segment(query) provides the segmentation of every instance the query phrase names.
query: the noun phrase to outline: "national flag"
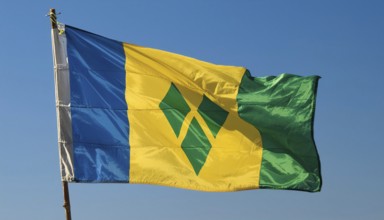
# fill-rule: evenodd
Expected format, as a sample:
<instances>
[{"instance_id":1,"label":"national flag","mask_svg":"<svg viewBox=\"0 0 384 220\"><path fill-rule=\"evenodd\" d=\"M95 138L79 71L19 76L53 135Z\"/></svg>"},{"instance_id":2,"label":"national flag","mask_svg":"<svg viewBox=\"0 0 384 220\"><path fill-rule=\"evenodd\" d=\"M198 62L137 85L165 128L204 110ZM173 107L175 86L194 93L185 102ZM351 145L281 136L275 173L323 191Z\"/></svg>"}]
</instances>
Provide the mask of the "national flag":
<instances>
[{"instance_id":1,"label":"national flag","mask_svg":"<svg viewBox=\"0 0 384 220\"><path fill-rule=\"evenodd\" d=\"M67 25L60 25L60 34L54 29L55 77L61 171L62 180L70 182L111 182L142 184L152 184L206 191L232 191L262 188L319 191L321 187L320 163L313 137L313 126L318 76L299 76L288 74L254 78L245 67L216 65L181 55L113 40Z\"/></svg>"}]
</instances>

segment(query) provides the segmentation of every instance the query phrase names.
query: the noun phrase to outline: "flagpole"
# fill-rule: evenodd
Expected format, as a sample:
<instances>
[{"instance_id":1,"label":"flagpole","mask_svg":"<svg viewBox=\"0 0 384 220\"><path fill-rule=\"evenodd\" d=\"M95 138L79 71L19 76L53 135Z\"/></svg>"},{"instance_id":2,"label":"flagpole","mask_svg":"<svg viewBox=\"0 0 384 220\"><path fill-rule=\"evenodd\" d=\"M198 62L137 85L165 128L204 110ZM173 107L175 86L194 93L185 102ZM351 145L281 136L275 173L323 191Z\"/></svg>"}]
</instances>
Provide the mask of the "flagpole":
<instances>
[{"instance_id":1,"label":"flagpole","mask_svg":"<svg viewBox=\"0 0 384 220\"><path fill-rule=\"evenodd\" d=\"M66 181L62 181L63 190L64 198L64 203L63 207L65 208L66 216L66 220L71 220L71 213L70 200L69 195L68 182Z\"/></svg>"},{"instance_id":2,"label":"flagpole","mask_svg":"<svg viewBox=\"0 0 384 220\"><path fill-rule=\"evenodd\" d=\"M52 42L53 52L55 77L56 77L57 71L57 63L58 57L56 52L57 50L56 45L58 41L58 34L57 21L55 9L50 9L49 15L51 23L52 37ZM70 199L69 195L68 182L66 181L62 181L63 194L64 198L64 202L63 206L65 210L66 214L66 220L71 220L71 214Z\"/></svg>"}]
</instances>

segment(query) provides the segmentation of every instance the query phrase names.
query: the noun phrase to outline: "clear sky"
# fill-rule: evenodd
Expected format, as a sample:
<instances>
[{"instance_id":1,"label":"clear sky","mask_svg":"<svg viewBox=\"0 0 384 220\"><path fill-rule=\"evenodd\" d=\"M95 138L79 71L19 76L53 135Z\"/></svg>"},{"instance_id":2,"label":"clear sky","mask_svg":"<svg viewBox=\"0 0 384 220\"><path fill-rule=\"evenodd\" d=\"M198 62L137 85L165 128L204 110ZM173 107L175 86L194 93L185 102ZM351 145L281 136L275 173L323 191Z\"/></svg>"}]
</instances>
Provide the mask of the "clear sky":
<instances>
[{"instance_id":1,"label":"clear sky","mask_svg":"<svg viewBox=\"0 0 384 220\"><path fill-rule=\"evenodd\" d=\"M62 13L58 18L61 22L119 40L178 53L218 64L245 66L256 76L276 75L284 72L302 75L320 75L315 123L315 137L322 164L323 188L320 193L314 193L274 190L256 190L228 193L209 193L157 186L121 184L70 184L70 191L73 219L85 220L124 219L146 220L161 219L205 220L218 219L223 220L284 219L339 220L384 219L384 159L384 145L382 140L384 133L384 1L332 0L315 1L301 0L196 0L192 1L168 0L116 0L100 1L90 0L40 1L20 0L4 1L0 3L0 211L0 220L48 220L65 219L59 169L50 28L49 20L45 15L51 7Z\"/></svg>"}]
</instances>

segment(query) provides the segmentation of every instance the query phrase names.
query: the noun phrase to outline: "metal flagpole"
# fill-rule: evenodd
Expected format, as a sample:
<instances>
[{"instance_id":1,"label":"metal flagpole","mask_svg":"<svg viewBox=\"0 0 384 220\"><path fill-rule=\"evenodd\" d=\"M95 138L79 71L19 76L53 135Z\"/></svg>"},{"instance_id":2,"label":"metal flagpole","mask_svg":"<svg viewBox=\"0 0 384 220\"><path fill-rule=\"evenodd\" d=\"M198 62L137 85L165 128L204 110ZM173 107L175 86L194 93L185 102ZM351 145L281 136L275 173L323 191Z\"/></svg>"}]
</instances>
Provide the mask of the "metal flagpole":
<instances>
[{"instance_id":1,"label":"metal flagpole","mask_svg":"<svg viewBox=\"0 0 384 220\"><path fill-rule=\"evenodd\" d=\"M58 59L57 50L56 46L58 42L58 33L59 31L57 27L57 22L55 9L50 9L49 15L51 23L52 35L52 41L54 64L55 77L56 77L57 71L57 63ZM65 208L66 216L66 220L71 220L71 211L69 194L68 183L67 181L62 181L62 185L64 198L64 203L63 207Z\"/></svg>"}]
</instances>

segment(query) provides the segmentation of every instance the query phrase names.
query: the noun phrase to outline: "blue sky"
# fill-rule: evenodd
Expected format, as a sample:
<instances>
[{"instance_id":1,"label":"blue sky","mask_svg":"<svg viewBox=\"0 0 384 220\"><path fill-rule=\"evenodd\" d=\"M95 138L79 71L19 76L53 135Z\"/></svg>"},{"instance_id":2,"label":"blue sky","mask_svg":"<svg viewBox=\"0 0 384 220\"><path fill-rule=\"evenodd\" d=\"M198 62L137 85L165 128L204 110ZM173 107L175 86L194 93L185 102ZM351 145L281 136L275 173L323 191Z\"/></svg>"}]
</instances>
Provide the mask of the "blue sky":
<instances>
[{"instance_id":1,"label":"blue sky","mask_svg":"<svg viewBox=\"0 0 384 220\"><path fill-rule=\"evenodd\" d=\"M62 13L59 17L59 21L118 40L178 53L218 64L245 66L256 76L276 75L284 72L302 75L320 75L315 123L315 137L322 164L323 190L319 193L271 190L257 190L229 193L207 193L157 186L118 184L70 184L70 191L73 219L197 219L201 220L216 219L226 220L235 219L306 219L318 220L341 219L355 220L366 219L384 219L383 199L384 195L384 178L383 165L384 145L382 140L384 119L384 26L383 1L332 0L314 1L203 0L185 1L168 0L158 1L153 0L65 1L37 1L16 0L2 2L0 8L0 181L0 219L14 220L27 219L64 219L63 201L59 170L50 29L49 19L44 16L51 7Z\"/></svg>"}]
</instances>

